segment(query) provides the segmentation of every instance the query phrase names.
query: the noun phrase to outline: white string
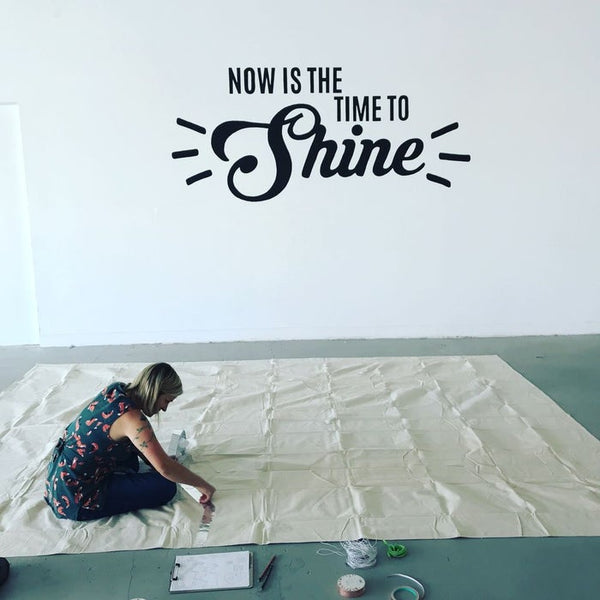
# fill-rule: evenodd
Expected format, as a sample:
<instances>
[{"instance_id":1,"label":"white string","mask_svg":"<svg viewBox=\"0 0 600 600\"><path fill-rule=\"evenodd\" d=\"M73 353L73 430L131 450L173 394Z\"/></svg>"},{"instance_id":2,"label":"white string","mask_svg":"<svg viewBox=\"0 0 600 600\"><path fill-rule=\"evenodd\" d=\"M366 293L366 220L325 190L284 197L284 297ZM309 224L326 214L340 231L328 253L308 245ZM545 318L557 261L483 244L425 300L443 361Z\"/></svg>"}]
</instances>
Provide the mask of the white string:
<instances>
[{"instance_id":1,"label":"white string","mask_svg":"<svg viewBox=\"0 0 600 600\"><path fill-rule=\"evenodd\" d=\"M365 568L373 566L376 562L377 550L376 545L372 544L369 540L363 538L355 541L343 541L339 544L345 552L345 554L337 550L337 547L332 544L326 543L322 544L328 548L317 550L317 554L324 555L335 554L346 558L346 564L352 568Z\"/></svg>"},{"instance_id":2,"label":"white string","mask_svg":"<svg viewBox=\"0 0 600 600\"><path fill-rule=\"evenodd\" d=\"M364 568L373 566L376 562L377 550L376 545L373 544L368 540L364 538L356 541L344 541L339 543L345 550L347 554L347 558L346 563L352 568Z\"/></svg>"},{"instance_id":3,"label":"white string","mask_svg":"<svg viewBox=\"0 0 600 600\"><path fill-rule=\"evenodd\" d=\"M337 550L334 545L326 542L321 542L322 546L327 546L327 548L321 548L317 550L316 554L323 556L334 554L340 556L345 557L345 554Z\"/></svg>"}]
</instances>

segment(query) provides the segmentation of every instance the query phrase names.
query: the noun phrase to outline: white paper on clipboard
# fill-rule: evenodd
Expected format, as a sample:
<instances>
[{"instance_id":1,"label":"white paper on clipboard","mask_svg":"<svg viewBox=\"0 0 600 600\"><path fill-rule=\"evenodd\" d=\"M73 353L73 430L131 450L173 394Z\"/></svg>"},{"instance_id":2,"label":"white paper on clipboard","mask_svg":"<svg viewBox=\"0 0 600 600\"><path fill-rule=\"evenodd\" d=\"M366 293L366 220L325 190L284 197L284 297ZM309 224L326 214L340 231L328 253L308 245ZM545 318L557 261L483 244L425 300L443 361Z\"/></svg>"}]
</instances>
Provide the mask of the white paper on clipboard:
<instances>
[{"instance_id":1,"label":"white paper on clipboard","mask_svg":"<svg viewBox=\"0 0 600 600\"><path fill-rule=\"evenodd\" d=\"M169 590L171 593L248 588L253 586L253 554L248 551L236 551L216 553L176 556L173 568L171 572Z\"/></svg>"}]
</instances>

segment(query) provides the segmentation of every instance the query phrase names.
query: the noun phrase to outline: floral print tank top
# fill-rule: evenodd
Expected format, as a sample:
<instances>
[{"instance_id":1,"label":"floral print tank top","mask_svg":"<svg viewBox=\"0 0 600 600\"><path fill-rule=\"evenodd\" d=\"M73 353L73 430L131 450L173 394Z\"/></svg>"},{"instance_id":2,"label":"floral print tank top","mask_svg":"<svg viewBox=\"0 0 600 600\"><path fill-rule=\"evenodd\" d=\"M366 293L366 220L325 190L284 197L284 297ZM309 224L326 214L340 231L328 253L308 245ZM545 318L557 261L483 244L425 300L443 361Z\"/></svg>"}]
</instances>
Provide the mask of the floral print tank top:
<instances>
[{"instance_id":1,"label":"floral print tank top","mask_svg":"<svg viewBox=\"0 0 600 600\"><path fill-rule=\"evenodd\" d=\"M78 520L81 511L93 511L102 507L105 487L109 477L115 472L137 463L137 456L133 446L127 439L123 442L116 442L109 437L110 428L116 419L136 406L125 394L125 383L117 382L106 387L87 405L73 422L68 425L53 451L47 474L45 499L57 517Z\"/></svg>"}]
</instances>

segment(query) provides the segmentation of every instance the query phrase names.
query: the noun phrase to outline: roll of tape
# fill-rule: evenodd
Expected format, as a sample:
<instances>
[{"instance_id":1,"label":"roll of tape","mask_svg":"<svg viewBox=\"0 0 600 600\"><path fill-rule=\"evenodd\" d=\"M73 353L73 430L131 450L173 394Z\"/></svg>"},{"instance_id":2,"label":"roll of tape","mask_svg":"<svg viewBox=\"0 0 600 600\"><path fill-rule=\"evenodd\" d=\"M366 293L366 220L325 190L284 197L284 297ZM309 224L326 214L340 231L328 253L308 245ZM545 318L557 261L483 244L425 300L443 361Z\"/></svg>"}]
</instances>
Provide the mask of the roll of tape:
<instances>
[{"instance_id":1,"label":"roll of tape","mask_svg":"<svg viewBox=\"0 0 600 600\"><path fill-rule=\"evenodd\" d=\"M366 586L365 580L360 576L353 574L348 574L338 578L337 585L338 591L340 596L348 598L353 598L362 596L365 592Z\"/></svg>"},{"instance_id":2,"label":"roll of tape","mask_svg":"<svg viewBox=\"0 0 600 600\"><path fill-rule=\"evenodd\" d=\"M412 577L407 575L397 573L397 574L388 575L388 577L397 577L402 578L405 585L399 587L392 591L391 596L391 600L401 600L397 594L404 590L412 594L418 600L420 600L425 597L425 590L423 585L419 581Z\"/></svg>"},{"instance_id":3,"label":"roll of tape","mask_svg":"<svg viewBox=\"0 0 600 600\"><path fill-rule=\"evenodd\" d=\"M392 591L390 596L391 600L403 600L405 596L400 596L401 592L406 592L410 594L415 600L419 600L420 596L418 591L414 588L409 586L399 586Z\"/></svg>"}]
</instances>

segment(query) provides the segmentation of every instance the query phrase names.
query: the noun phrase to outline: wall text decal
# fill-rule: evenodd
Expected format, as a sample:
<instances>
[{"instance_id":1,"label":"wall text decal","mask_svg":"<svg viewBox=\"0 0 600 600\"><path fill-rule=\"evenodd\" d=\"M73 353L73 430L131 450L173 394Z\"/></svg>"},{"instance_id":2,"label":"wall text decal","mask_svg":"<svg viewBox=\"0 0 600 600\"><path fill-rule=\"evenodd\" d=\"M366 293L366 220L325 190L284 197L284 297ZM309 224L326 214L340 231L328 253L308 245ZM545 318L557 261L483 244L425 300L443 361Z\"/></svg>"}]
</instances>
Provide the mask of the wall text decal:
<instances>
[{"instance_id":1,"label":"wall text decal","mask_svg":"<svg viewBox=\"0 0 600 600\"><path fill-rule=\"evenodd\" d=\"M309 144L302 162L300 172L302 177L309 178L318 173L322 178L372 175L378 177L393 173L402 177L424 172L426 180L450 188L450 180L427 170L423 157L425 143L422 138L412 137L396 144L386 138L371 139L363 136L364 128L361 123L388 121L406 121L409 117L409 97L404 95L343 96L341 67L286 67L278 70L274 67L228 68L228 92L232 95L275 94L327 94L333 97L337 123L354 123L350 129L352 136L339 141L329 139L326 126L318 109L309 103L293 103L282 108L267 122L232 120L224 122L215 127L210 138L211 147L215 156L223 162L233 161L227 175L227 185L233 195L245 201L262 201L274 198L286 189L294 169L294 159L291 149L295 143ZM233 158L226 150L227 143L241 134L252 130L264 131L275 169L273 180L268 187L257 192L243 192L244 176L255 172L261 166L256 152ZM472 157L468 154L440 152L437 157L442 161L469 162ZM432 140L457 130L459 126L457 121L429 133ZM203 135L208 132L205 127L178 117L177 124ZM172 152L173 160L199 156L198 148ZM188 177L185 182L189 185L211 176L213 171L206 169Z\"/></svg>"}]
</instances>

